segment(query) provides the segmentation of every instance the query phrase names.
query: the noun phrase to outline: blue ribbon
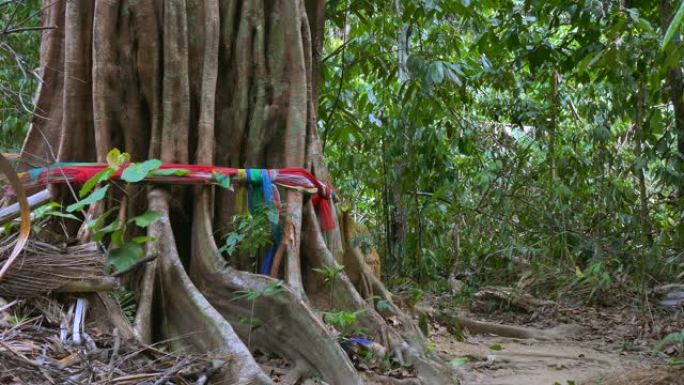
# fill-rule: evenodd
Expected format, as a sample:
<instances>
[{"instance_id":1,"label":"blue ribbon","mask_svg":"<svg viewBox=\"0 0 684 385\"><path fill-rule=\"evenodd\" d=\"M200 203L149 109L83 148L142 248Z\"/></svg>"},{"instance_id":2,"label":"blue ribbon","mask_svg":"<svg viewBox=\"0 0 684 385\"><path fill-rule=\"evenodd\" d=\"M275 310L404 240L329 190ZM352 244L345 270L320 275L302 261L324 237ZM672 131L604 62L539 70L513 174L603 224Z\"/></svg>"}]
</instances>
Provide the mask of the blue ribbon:
<instances>
[{"instance_id":1,"label":"blue ribbon","mask_svg":"<svg viewBox=\"0 0 684 385\"><path fill-rule=\"evenodd\" d=\"M352 341L360 344L366 346L370 345L373 342L370 340L365 338L359 337L348 337L347 339L350 341Z\"/></svg>"},{"instance_id":2,"label":"blue ribbon","mask_svg":"<svg viewBox=\"0 0 684 385\"><path fill-rule=\"evenodd\" d=\"M266 252L261 269L261 274L266 275L270 274L270 270L273 262L273 258L280 241L280 235L278 219L269 217L271 224L272 232L274 236L274 241L272 246ZM263 195L264 205L269 209L275 209L271 179L268 170L261 170L261 178Z\"/></svg>"},{"instance_id":3,"label":"blue ribbon","mask_svg":"<svg viewBox=\"0 0 684 385\"><path fill-rule=\"evenodd\" d=\"M275 207L273 193L273 187L270 175L268 170L246 169L245 172L247 181L248 197L248 207L251 213L263 204L269 210ZM279 219L269 218L274 238L273 244L266 252L259 272L264 275L269 275L275 253L281 239Z\"/></svg>"}]
</instances>

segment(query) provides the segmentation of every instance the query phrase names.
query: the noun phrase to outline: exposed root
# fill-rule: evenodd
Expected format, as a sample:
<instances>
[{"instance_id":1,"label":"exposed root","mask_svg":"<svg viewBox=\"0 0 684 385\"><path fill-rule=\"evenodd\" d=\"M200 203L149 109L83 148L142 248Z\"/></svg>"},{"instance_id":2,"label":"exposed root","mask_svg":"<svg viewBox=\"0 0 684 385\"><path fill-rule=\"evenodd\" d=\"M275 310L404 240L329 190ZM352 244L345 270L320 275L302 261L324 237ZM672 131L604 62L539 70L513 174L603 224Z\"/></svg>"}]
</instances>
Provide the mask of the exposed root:
<instances>
[{"instance_id":1,"label":"exposed root","mask_svg":"<svg viewBox=\"0 0 684 385\"><path fill-rule=\"evenodd\" d=\"M480 321L475 320L455 314L451 314L444 311L434 313L429 311L427 314L435 319L439 323L458 330L466 329L470 334L493 334L503 337L523 339L550 340L565 337L561 332L557 332L545 330L510 325L506 325Z\"/></svg>"},{"instance_id":2,"label":"exposed root","mask_svg":"<svg viewBox=\"0 0 684 385\"><path fill-rule=\"evenodd\" d=\"M456 384L456 377L454 371L437 357L431 357L427 351L427 340L413 320L391 302L391 296L387 300L387 305L393 318L397 321L397 328L390 327L387 323L374 308L372 303L367 302L359 293L345 274L339 274L335 279L335 283L328 289L333 291L332 296L335 302L334 307L346 310L352 310L365 309L364 313L360 317L361 326L377 341L388 347L399 363L413 365L420 380L427 384ZM305 235L302 236L302 243L303 255L308 259L312 267L329 266L334 266L335 260L322 239L321 233L317 230L318 224L311 204L307 204L303 212L303 227ZM320 306L326 306L326 295L321 295L325 290L316 290L315 294L309 291L312 302ZM364 263L364 269L370 279L374 278ZM386 290L380 283L379 288ZM329 308L334 304L327 304Z\"/></svg>"},{"instance_id":3,"label":"exposed root","mask_svg":"<svg viewBox=\"0 0 684 385\"><path fill-rule=\"evenodd\" d=\"M421 383L418 379L414 378L395 378L383 375L376 374L372 373L365 374L366 384L369 385L421 385Z\"/></svg>"},{"instance_id":4,"label":"exposed root","mask_svg":"<svg viewBox=\"0 0 684 385\"><path fill-rule=\"evenodd\" d=\"M306 364L298 363L284 376L280 383L287 385L294 385L311 370Z\"/></svg>"},{"instance_id":5,"label":"exposed root","mask_svg":"<svg viewBox=\"0 0 684 385\"><path fill-rule=\"evenodd\" d=\"M208 202L208 190L200 192L196 202L193 235L193 256L190 273L195 283L210 302L234 326L236 331L251 347L282 356L318 372L323 379L332 384L362 384L361 379L346 354L320 320L309 307L288 285L278 288L277 281L269 277L236 270L227 265L222 256L218 253L211 227ZM247 298L251 293L253 301Z\"/></svg>"},{"instance_id":6,"label":"exposed root","mask_svg":"<svg viewBox=\"0 0 684 385\"><path fill-rule=\"evenodd\" d=\"M493 299L511 304L526 311L531 312L545 306L553 306L557 304L553 301L539 299L527 293L517 293L514 289L507 287L489 286L481 289L475 294L475 298L479 300L485 301L489 299Z\"/></svg>"},{"instance_id":7,"label":"exposed root","mask_svg":"<svg viewBox=\"0 0 684 385\"><path fill-rule=\"evenodd\" d=\"M213 352L218 355L227 355L232 357L225 380L241 383L258 384L267 384L271 381L260 369L249 351L237 336L228 322L206 300L189 279L178 257L168 214L168 194L160 190L152 190L149 195L149 209L162 213L163 217L151 225L148 232L149 236L154 237L159 246L160 257L156 275L162 318L162 331L167 338L186 337L176 340L180 345L198 352Z\"/></svg>"}]
</instances>

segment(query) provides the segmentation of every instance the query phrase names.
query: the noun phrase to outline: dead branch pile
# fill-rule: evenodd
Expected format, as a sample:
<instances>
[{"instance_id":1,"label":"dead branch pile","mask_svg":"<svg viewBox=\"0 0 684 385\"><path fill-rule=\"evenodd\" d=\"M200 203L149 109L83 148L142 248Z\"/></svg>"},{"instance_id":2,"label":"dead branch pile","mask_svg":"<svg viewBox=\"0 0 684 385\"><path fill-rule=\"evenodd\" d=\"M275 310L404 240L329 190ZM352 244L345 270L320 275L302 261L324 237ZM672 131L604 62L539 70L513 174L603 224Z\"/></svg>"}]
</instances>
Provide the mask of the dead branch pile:
<instances>
[{"instance_id":1,"label":"dead branch pile","mask_svg":"<svg viewBox=\"0 0 684 385\"><path fill-rule=\"evenodd\" d=\"M91 243L68 247L61 247L35 241L29 241L17 259L0 282L0 296L7 298L31 298L51 292L71 282L95 278L104 276L105 256L95 243ZM6 260L11 250L16 234L0 239L0 264Z\"/></svg>"},{"instance_id":2,"label":"dead branch pile","mask_svg":"<svg viewBox=\"0 0 684 385\"><path fill-rule=\"evenodd\" d=\"M81 346L67 340L60 339L60 327L41 313L29 319L19 318L15 315L8 317L11 311L0 312L0 383L53 384L116 384L120 385L133 384L204 384L216 373L218 365L212 363L226 361L226 356L213 360L209 357L172 354L160 347L144 346L134 342L122 340L115 335L97 335L95 329L90 329L90 335L85 334L85 340Z\"/></svg>"}]
</instances>

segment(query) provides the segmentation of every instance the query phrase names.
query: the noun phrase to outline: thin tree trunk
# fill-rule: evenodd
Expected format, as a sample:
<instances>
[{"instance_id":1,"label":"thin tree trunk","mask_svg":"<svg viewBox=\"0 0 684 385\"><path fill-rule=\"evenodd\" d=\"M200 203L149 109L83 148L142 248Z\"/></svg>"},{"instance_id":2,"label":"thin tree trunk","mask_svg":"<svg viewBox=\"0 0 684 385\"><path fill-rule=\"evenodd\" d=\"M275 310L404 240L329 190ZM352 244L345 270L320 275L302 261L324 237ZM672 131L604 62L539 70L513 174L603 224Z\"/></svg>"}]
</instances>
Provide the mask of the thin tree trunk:
<instances>
[{"instance_id":1,"label":"thin tree trunk","mask_svg":"<svg viewBox=\"0 0 684 385\"><path fill-rule=\"evenodd\" d=\"M684 82L683 69L680 65L668 70L667 76L669 96L670 101L673 105L675 121L675 134L677 141L676 152L674 161L676 170L680 176L680 183L676 193L676 198L675 207L681 211L684 207L684 180L681 180L684 176ZM671 2L667 0L661 0L659 9L661 18L661 28L665 32L670 24L673 13L673 8ZM680 249L684 247L684 216L681 216L677 228L677 245ZM681 41L681 36L677 33L676 39Z\"/></svg>"},{"instance_id":2,"label":"thin tree trunk","mask_svg":"<svg viewBox=\"0 0 684 385\"><path fill-rule=\"evenodd\" d=\"M642 246L647 247L652 244L652 237L649 217L648 200L644 169L647 164L643 154L643 124L644 116L643 112L644 104L644 91L643 86L639 85L639 89L637 90L635 110L636 111L634 124L635 136L635 153L638 164L636 165L635 172L638 180L639 202L639 220ZM645 276L647 264L646 257L648 254L645 248L642 251L641 272L643 280Z\"/></svg>"}]
</instances>

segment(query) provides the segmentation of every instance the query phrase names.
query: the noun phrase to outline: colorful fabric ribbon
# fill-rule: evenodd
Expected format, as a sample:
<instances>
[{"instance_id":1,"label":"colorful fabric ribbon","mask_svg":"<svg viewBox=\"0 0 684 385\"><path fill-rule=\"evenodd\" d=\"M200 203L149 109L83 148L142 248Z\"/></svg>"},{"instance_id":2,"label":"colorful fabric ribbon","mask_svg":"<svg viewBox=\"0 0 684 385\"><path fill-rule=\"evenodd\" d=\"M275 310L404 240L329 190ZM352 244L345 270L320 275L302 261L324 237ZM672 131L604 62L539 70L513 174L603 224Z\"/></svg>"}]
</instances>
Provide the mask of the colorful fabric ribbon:
<instances>
[{"instance_id":1,"label":"colorful fabric ribbon","mask_svg":"<svg viewBox=\"0 0 684 385\"><path fill-rule=\"evenodd\" d=\"M143 181L154 183L173 184L208 184L217 183L217 174L223 182L226 178L231 178L231 186L236 186L235 212L244 212L245 208L252 212L259 207L265 206L280 211L280 197L277 186L299 189L312 194L312 202L318 214L322 232L329 232L335 228L333 197L335 192L332 188L319 181L310 171L301 168L265 169L245 169L200 165L163 163L157 169L150 171ZM43 186L49 184L68 183L83 184L110 166L106 164L90 163L56 163L47 167L32 169L19 175L22 183L27 187ZM281 226L279 221L270 219L274 240L273 245L266 253L260 269L261 274L269 274L275 252L281 240ZM124 163L110 178L114 180L120 180L122 173L129 165Z\"/></svg>"}]
</instances>

